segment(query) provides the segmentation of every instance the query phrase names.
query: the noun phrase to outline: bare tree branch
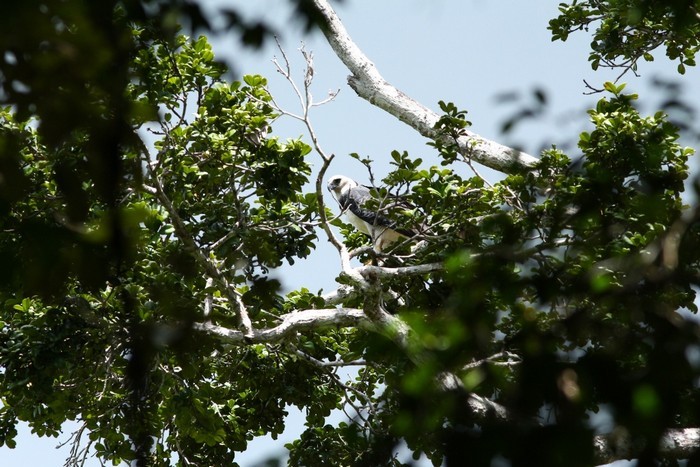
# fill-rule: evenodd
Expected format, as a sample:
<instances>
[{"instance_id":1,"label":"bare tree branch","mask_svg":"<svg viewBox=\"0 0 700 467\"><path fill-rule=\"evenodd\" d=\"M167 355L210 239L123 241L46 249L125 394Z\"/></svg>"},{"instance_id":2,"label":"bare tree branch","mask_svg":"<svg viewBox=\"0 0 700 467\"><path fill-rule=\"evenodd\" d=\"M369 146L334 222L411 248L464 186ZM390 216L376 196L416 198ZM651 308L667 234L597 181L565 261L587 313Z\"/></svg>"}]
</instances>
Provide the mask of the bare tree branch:
<instances>
[{"instance_id":1,"label":"bare tree branch","mask_svg":"<svg viewBox=\"0 0 700 467\"><path fill-rule=\"evenodd\" d=\"M380 278L386 278L398 276L402 276L421 275L439 271L444 269L443 263L429 263L420 265L396 267L394 268L370 265L363 266L356 268L357 272L364 277L371 275L374 275Z\"/></svg>"},{"instance_id":2,"label":"bare tree branch","mask_svg":"<svg viewBox=\"0 0 700 467\"><path fill-rule=\"evenodd\" d=\"M193 328L216 337L226 344L233 345L243 345L251 343L274 343L296 332L332 326L345 327L371 327L371 324L362 310L354 308L344 308L340 307L333 309L315 309L289 313L280 317L282 322L273 328L263 329L254 329L251 336L246 336L243 332L214 324L209 322L193 324Z\"/></svg>"},{"instance_id":3,"label":"bare tree branch","mask_svg":"<svg viewBox=\"0 0 700 467\"><path fill-rule=\"evenodd\" d=\"M315 150L322 159L322 165L316 177L315 184L315 193L319 208L320 225L324 231L329 241L339 252L341 264L341 269L347 273L352 275L350 263L350 255L345 245L337 239L330 227L330 222L327 217L323 186L325 175L335 155L326 153L321 146L311 121L309 112L311 108L322 103L314 103L310 88L313 80L313 55L305 50L302 45L300 50L306 62L306 68L304 74L304 93L302 94L291 75L291 65L281 44L276 41L284 62L282 66L277 60L273 60L278 72L289 82L298 98L302 109L302 114L298 115L281 108L273 99L273 105L281 114L289 116L302 122L306 127ZM338 92L331 93L323 102L328 102L334 99Z\"/></svg>"},{"instance_id":4,"label":"bare tree branch","mask_svg":"<svg viewBox=\"0 0 700 467\"><path fill-rule=\"evenodd\" d=\"M405 94L387 82L378 71L376 67L352 40L347 31L327 0L312 0L324 21L322 30L333 50L352 74L348 78L348 84L360 97L381 108L418 131L422 135L433 140L441 138L434 128L439 119L439 115ZM515 169L526 169L532 167L538 160L532 156L484 138L474 133L468 131L457 140L459 152L465 156L493 169L505 172L510 172ZM452 139L447 138L446 143L452 143Z\"/></svg>"}]
</instances>

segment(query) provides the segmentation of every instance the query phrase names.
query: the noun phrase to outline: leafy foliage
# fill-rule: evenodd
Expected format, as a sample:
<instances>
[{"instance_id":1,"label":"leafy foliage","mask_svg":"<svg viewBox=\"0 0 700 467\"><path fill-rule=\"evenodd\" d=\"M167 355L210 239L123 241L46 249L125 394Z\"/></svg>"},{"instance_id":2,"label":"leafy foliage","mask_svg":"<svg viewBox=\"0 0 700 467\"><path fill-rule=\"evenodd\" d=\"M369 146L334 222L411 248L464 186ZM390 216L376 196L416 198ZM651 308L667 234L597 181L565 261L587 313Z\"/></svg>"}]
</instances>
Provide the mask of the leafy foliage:
<instances>
[{"instance_id":1,"label":"leafy foliage","mask_svg":"<svg viewBox=\"0 0 700 467\"><path fill-rule=\"evenodd\" d=\"M560 16L550 21L549 28L552 32L552 39L565 41L573 31L595 29L594 36L589 57L592 68L596 69L600 66L637 69L637 62L641 59L648 61L654 61L652 53L657 47L664 46L669 59L678 61L677 69L680 74L684 73L687 66L695 66L695 56L700 48L700 18L698 1L692 0L658 1L654 0L594 1L574 1L570 3L560 3Z\"/></svg>"},{"instance_id":2,"label":"leafy foliage","mask_svg":"<svg viewBox=\"0 0 700 467\"><path fill-rule=\"evenodd\" d=\"M78 420L89 433L86 442L101 459L115 463L135 460L142 465L230 465L253 437L281 434L289 405L305 410L306 432L288 446L292 465L401 465L395 447L403 442L416 458L423 452L435 463L489 465L498 458L525 465L590 465L595 461L593 413L609 410L616 432L629 434L642 462L660 458L659 439L668 428L700 426L697 349L696 299L699 263L697 207L683 205L691 149L680 146L678 130L663 113L641 115L622 85L610 83L590 114L591 129L578 136L580 157L575 161L555 147L545 151L533 172L510 174L496 184L463 175L472 163L451 144L470 124L464 111L441 101L443 116L437 123L440 166L430 167L405 152L391 152L392 171L376 186L377 210L402 200L393 220L421 227L415 239L399 243L380 258L381 265L344 270L337 279L345 292L332 299L303 289L284 295L269 270L304 259L315 247L322 217L320 193L303 193L312 176L311 148L300 140L280 141L270 133L279 112L259 75L229 84L206 39L177 35L151 11L181 11L190 4L124 2L99 6L71 1L47 3L48 12L70 27L57 27L42 17L36 33L21 34L0 69L7 82L0 118L0 263L0 427L0 444L14 447L18 419L27 421L39 436L57 436L64 420ZM551 26L561 38L599 13L609 24L636 19L625 2L573 2ZM274 332L309 312L332 311L365 310L359 326L321 326L313 319L290 332ZM691 64L694 47L689 31L697 23L677 20L656 25L684 44L682 64ZM365 248L368 239L337 222L345 244L360 261L378 259ZM645 40L642 29L625 32L640 35L593 49L605 60L632 53L628 41ZM247 41L258 43L266 32L230 12L229 19ZM60 76L56 87L35 76L80 60L74 76ZM640 2L638 25L670 10ZM472 401L489 401L508 415L477 412ZM326 423L328 415L341 408L353 417L335 426ZM33 55L43 37L54 48ZM385 322L375 319L375 309L391 313ZM444 383L451 374L459 384Z\"/></svg>"},{"instance_id":3,"label":"leafy foliage","mask_svg":"<svg viewBox=\"0 0 700 467\"><path fill-rule=\"evenodd\" d=\"M300 141L281 142L260 136L274 117L262 77L248 76L245 83L222 83L223 66L215 62L211 47L203 37L193 41L179 35L173 44L153 39L148 30L136 29L133 38L143 46L133 58L131 73L146 78L129 84L125 91L133 103L148 111L134 114L120 160L134 169L119 180L118 195L101 196L95 173L105 168L89 158L94 144L87 128L76 127L69 142L48 144L36 120L20 120L21 113L5 108L2 112L3 181L3 204L1 254L5 264L2 285L2 399L3 444L14 445L16 420L28 420L37 434L56 436L63 421L79 418L87 427L97 455L115 462L147 456L152 463L168 463L175 449L184 463L229 463L255 434L282 432L286 403L303 406L325 400L314 396L314 387L322 387L315 370L259 345L224 353L220 344L192 334L186 324L201 317L202 304L210 299L213 314L225 322L235 321L219 284L208 286L202 265L191 246L207 252L205 260L224 271L255 317L262 323L282 307L277 284L265 276L269 269L308 255L314 240L315 200L299 194L311 171L305 157L310 148ZM287 396L274 402L267 379L272 377L289 388ZM156 154L151 157L133 130L155 135ZM187 106L196 106L196 117L189 122ZM163 118L156 127L148 122L159 113ZM159 440L151 447L151 434Z\"/></svg>"}]
</instances>

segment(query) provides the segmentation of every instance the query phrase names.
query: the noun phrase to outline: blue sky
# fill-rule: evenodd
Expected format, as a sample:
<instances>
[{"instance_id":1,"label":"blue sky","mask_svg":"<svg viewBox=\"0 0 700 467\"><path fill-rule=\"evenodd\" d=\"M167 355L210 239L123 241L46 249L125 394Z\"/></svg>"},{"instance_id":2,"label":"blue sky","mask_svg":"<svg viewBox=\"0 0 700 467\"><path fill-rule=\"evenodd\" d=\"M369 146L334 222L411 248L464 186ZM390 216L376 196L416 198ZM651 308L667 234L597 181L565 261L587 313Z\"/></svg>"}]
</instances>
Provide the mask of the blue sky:
<instances>
[{"instance_id":1,"label":"blue sky","mask_svg":"<svg viewBox=\"0 0 700 467\"><path fill-rule=\"evenodd\" d=\"M576 156L575 136L587 126L585 109L594 106L600 95L585 95L584 79L596 87L616 77L619 72L592 71L587 61L590 38L585 32L572 35L566 43L551 42L546 23L557 14L558 0L385 0L348 0L335 7L352 37L390 83L435 111L439 100L451 101L467 111L474 132L505 144L517 145L533 155L554 143L566 149L569 156ZM314 55L315 80L313 87L315 100L322 100L330 90L341 90L334 102L315 109L311 118L323 148L337 156L328 174L341 173L367 183L366 169L347 154L355 152L374 160L373 171L379 179L389 170L389 154L394 149L424 158L426 166L437 162L432 149L416 131L356 96L346 83L347 71L319 33L305 36L284 1L274 0L205 0L208 7L234 5L252 18L260 18L275 24L299 84L303 77L303 63L298 49L302 41ZM234 38L223 36L211 39L218 57L232 65L238 78L242 74L262 74L270 79L270 90L280 104L291 111L300 110L290 86L275 70L271 60L281 56L273 42L256 52L243 50ZM628 90L640 93L642 110L652 113L664 97L651 83L654 77L680 81L690 102L700 104L700 70L691 67L683 78L675 73L676 66L658 52L654 63L641 63L639 79L629 72L621 81L628 83ZM307 260L275 272L285 287L333 290L339 267L336 251L321 237L317 251ZM15 451L0 447L0 466L42 465L47 467L62 466L69 450L55 449L56 445L67 438L68 432L59 439L33 439L23 427ZM240 464L246 467L275 454L303 429L303 417L297 414L289 418L288 429L276 442L266 438L252 442L249 451L240 456ZM522 123L506 136L501 133L502 123L525 104L532 102L532 92L540 88L549 99L542 118ZM309 141L304 129L298 122L283 118L274 123L273 134L283 139L300 136ZM506 104L497 98L508 92L520 99ZM500 178L498 173L481 169L491 181Z\"/></svg>"}]
</instances>

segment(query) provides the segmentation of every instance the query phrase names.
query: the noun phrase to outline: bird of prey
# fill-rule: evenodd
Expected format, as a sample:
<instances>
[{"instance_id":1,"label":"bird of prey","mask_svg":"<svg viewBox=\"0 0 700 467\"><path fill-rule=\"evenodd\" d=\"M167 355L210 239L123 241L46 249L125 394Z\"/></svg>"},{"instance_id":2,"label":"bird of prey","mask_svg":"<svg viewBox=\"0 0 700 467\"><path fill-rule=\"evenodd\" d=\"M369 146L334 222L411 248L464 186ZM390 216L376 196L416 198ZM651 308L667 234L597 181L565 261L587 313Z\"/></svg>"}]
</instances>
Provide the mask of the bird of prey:
<instances>
[{"instance_id":1,"label":"bird of prey","mask_svg":"<svg viewBox=\"0 0 700 467\"><path fill-rule=\"evenodd\" d=\"M373 209L367 208L367 202L373 198L370 188L359 184L355 181L343 175L335 175L330 178L327 187L338 203L343 213L352 225L372 239L374 251L380 254L381 250L402 238L415 236L415 231L398 227L395 222L380 213L395 206L395 204L382 206Z\"/></svg>"}]
</instances>

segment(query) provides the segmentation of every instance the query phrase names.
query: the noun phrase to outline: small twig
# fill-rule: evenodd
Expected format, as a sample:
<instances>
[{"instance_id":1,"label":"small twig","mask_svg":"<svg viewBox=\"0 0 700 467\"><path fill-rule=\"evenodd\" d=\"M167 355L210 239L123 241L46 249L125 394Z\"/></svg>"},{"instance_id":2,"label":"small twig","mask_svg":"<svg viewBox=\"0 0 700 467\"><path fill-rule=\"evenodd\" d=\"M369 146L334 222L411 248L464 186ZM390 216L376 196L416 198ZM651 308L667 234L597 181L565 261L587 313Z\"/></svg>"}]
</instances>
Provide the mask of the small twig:
<instances>
[{"instance_id":1,"label":"small twig","mask_svg":"<svg viewBox=\"0 0 700 467\"><path fill-rule=\"evenodd\" d=\"M590 92L585 92L582 94L586 95L590 95L598 93L604 92L604 89L600 88L596 88L594 87L584 79L583 81L585 85L585 87L591 90Z\"/></svg>"},{"instance_id":2,"label":"small twig","mask_svg":"<svg viewBox=\"0 0 700 467\"><path fill-rule=\"evenodd\" d=\"M465 162L475 175L477 177L487 186L490 188L493 188L493 185L484 177L477 170L474 166L472 162L471 157L467 157L465 156L464 158Z\"/></svg>"},{"instance_id":3,"label":"small twig","mask_svg":"<svg viewBox=\"0 0 700 467\"><path fill-rule=\"evenodd\" d=\"M332 101L336 98L340 91L340 89L335 89L337 90L333 91L332 90L328 92L328 97L327 97L321 101L317 102L313 102L310 107L315 107L324 105L331 102Z\"/></svg>"},{"instance_id":4,"label":"small twig","mask_svg":"<svg viewBox=\"0 0 700 467\"><path fill-rule=\"evenodd\" d=\"M274 57L273 62L276 67L278 72L289 82L298 98L300 102L302 109L305 109L307 106L303 96L301 92L294 81L291 75L291 67L290 62L285 52L280 43L278 38L275 35L275 40L284 60L284 68Z\"/></svg>"},{"instance_id":5,"label":"small twig","mask_svg":"<svg viewBox=\"0 0 700 467\"><path fill-rule=\"evenodd\" d=\"M370 396L367 395L357 389L342 382L337 374L326 370L326 373L333 379L335 383L346 391L350 391L364 400L368 407L368 410L370 414L376 413L376 408ZM295 353L317 367L325 370L328 365L321 361L297 349L296 348ZM351 401L346 393L346 401L351 405L352 405L358 415L362 418L365 423L368 421L362 417L361 412Z\"/></svg>"},{"instance_id":6,"label":"small twig","mask_svg":"<svg viewBox=\"0 0 700 467\"><path fill-rule=\"evenodd\" d=\"M73 432L67 441L58 445L55 449L59 449L71 442L71 447L69 455L64 464L64 467L75 466L83 466L85 463L91 446L93 441L89 439L87 444L81 448L82 435L87 428L87 423L85 422L74 432Z\"/></svg>"},{"instance_id":7,"label":"small twig","mask_svg":"<svg viewBox=\"0 0 700 467\"><path fill-rule=\"evenodd\" d=\"M233 229L218 240L212 244L209 248L210 251L214 251L217 249L224 243L235 236L240 233L237 230ZM239 249L238 247L237 250Z\"/></svg>"}]
</instances>

